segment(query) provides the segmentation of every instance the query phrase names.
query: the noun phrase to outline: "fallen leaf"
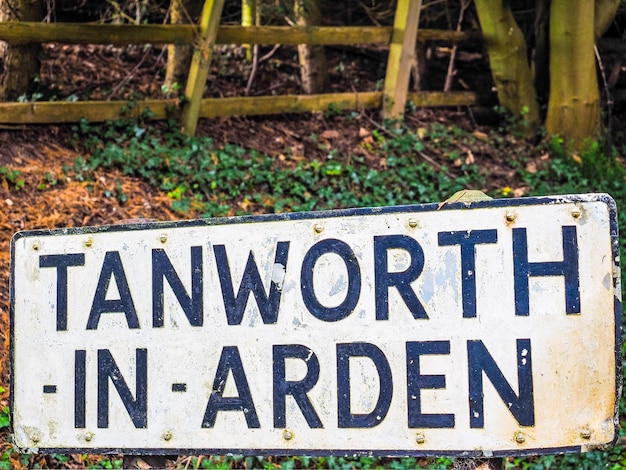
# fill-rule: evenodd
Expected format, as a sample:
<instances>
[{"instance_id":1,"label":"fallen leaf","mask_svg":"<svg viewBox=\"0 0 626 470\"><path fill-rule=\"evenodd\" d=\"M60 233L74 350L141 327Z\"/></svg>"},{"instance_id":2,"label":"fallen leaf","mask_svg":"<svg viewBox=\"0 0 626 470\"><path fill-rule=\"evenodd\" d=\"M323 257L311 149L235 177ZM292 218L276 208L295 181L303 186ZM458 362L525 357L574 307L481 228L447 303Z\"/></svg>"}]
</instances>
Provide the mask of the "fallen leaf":
<instances>
[{"instance_id":1,"label":"fallen leaf","mask_svg":"<svg viewBox=\"0 0 626 470\"><path fill-rule=\"evenodd\" d=\"M367 137L371 135L371 133L368 129L361 127L359 130L359 137L363 138Z\"/></svg>"},{"instance_id":2,"label":"fallen leaf","mask_svg":"<svg viewBox=\"0 0 626 470\"><path fill-rule=\"evenodd\" d=\"M512 193L514 197L521 197L525 195L528 189L527 187L522 187L518 188L515 188Z\"/></svg>"},{"instance_id":3,"label":"fallen leaf","mask_svg":"<svg viewBox=\"0 0 626 470\"><path fill-rule=\"evenodd\" d=\"M320 134L321 138L330 140L334 139L338 139L340 136L339 132L335 130L326 130Z\"/></svg>"},{"instance_id":4,"label":"fallen leaf","mask_svg":"<svg viewBox=\"0 0 626 470\"><path fill-rule=\"evenodd\" d=\"M304 155L304 145L302 144L297 144L290 147L291 151L292 157L303 157Z\"/></svg>"},{"instance_id":5,"label":"fallen leaf","mask_svg":"<svg viewBox=\"0 0 626 470\"><path fill-rule=\"evenodd\" d=\"M465 164L471 164L475 163L475 158L471 150L468 150L466 159L465 160Z\"/></svg>"},{"instance_id":6,"label":"fallen leaf","mask_svg":"<svg viewBox=\"0 0 626 470\"><path fill-rule=\"evenodd\" d=\"M463 163L463 161L459 158L460 159L455 159L453 163L454 166L456 167L460 167Z\"/></svg>"},{"instance_id":7,"label":"fallen leaf","mask_svg":"<svg viewBox=\"0 0 626 470\"><path fill-rule=\"evenodd\" d=\"M417 135L421 141L422 140L426 137L426 136L428 132L426 128L422 127L421 127L417 129Z\"/></svg>"},{"instance_id":8,"label":"fallen leaf","mask_svg":"<svg viewBox=\"0 0 626 470\"><path fill-rule=\"evenodd\" d=\"M535 162L531 161L526 166L526 171L529 173L533 174L537 173L538 169L537 170L537 165Z\"/></svg>"},{"instance_id":9,"label":"fallen leaf","mask_svg":"<svg viewBox=\"0 0 626 470\"><path fill-rule=\"evenodd\" d=\"M576 163L581 164L583 163L582 158L578 155L573 153L572 158Z\"/></svg>"},{"instance_id":10,"label":"fallen leaf","mask_svg":"<svg viewBox=\"0 0 626 470\"><path fill-rule=\"evenodd\" d=\"M476 138L483 141L487 141L488 139L488 135L484 133L479 131L477 131L473 132L473 134Z\"/></svg>"}]
</instances>

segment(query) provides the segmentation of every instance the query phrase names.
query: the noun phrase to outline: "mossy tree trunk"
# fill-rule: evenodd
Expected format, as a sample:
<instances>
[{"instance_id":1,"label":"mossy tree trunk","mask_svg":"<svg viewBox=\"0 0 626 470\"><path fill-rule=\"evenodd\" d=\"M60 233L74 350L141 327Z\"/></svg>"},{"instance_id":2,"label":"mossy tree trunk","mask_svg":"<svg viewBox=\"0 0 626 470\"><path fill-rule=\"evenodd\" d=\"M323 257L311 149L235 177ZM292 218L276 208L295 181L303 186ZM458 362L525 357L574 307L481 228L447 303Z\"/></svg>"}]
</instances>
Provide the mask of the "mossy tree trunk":
<instances>
[{"instance_id":1,"label":"mossy tree trunk","mask_svg":"<svg viewBox=\"0 0 626 470\"><path fill-rule=\"evenodd\" d=\"M4 42L0 42L0 101L14 101L20 96L28 92L34 76L39 73L40 66L39 55L41 48L40 44L10 45ZM43 17L43 3L39 0L0 0L0 22L17 21L41 21Z\"/></svg>"},{"instance_id":2,"label":"mossy tree trunk","mask_svg":"<svg viewBox=\"0 0 626 470\"><path fill-rule=\"evenodd\" d=\"M168 56L164 86L168 95L177 94L176 89L183 90L185 85L186 78L190 65L193 51L191 45L171 44L168 47ZM196 20L201 8L201 1L197 0L171 0L170 9L170 24L189 24Z\"/></svg>"},{"instance_id":3,"label":"mossy tree trunk","mask_svg":"<svg viewBox=\"0 0 626 470\"><path fill-rule=\"evenodd\" d=\"M241 25L245 27L253 26L257 24L258 20L257 15L257 0L242 0L241 5ZM243 48L245 52L246 61L251 62L253 58L253 47L249 44L242 44Z\"/></svg>"},{"instance_id":4,"label":"mossy tree trunk","mask_svg":"<svg viewBox=\"0 0 626 470\"><path fill-rule=\"evenodd\" d=\"M594 29L596 38L601 37L606 31L614 19L621 2L621 0L595 0L594 15Z\"/></svg>"},{"instance_id":5,"label":"mossy tree trunk","mask_svg":"<svg viewBox=\"0 0 626 470\"><path fill-rule=\"evenodd\" d=\"M600 99L597 79L594 49L595 39L595 24L589 19L594 18L594 3L587 0L552 0L550 14L550 94L546 124L546 128L549 134L557 134L574 147L579 147L585 139L595 137L600 126Z\"/></svg>"},{"instance_id":6,"label":"mossy tree trunk","mask_svg":"<svg viewBox=\"0 0 626 470\"><path fill-rule=\"evenodd\" d=\"M500 104L509 111L517 118L524 118L519 122L523 123L526 133L531 136L538 128L540 123L536 94L533 84L533 79L527 56L527 51L524 37L512 14L508 2L501 0L476 0L475 4L487 48L492 76L495 83Z\"/></svg>"},{"instance_id":7,"label":"mossy tree trunk","mask_svg":"<svg viewBox=\"0 0 626 470\"><path fill-rule=\"evenodd\" d=\"M325 90L328 81L327 64L325 54L324 47L319 45L312 45L300 44L298 48L301 78L303 90L306 94L312 94L321 93ZM295 0L294 9L297 25L301 27L319 26L321 21L319 0Z\"/></svg>"},{"instance_id":8,"label":"mossy tree trunk","mask_svg":"<svg viewBox=\"0 0 626 470\"><path fill-rule=\"evenodd\" d=\"M534 50L532 55L534 56L534 84L538 100L541 106L547 103L549 95L549 31L549 18L550 0L537 0L535 4L534 40Z\"/></svg>"}]
</instances>

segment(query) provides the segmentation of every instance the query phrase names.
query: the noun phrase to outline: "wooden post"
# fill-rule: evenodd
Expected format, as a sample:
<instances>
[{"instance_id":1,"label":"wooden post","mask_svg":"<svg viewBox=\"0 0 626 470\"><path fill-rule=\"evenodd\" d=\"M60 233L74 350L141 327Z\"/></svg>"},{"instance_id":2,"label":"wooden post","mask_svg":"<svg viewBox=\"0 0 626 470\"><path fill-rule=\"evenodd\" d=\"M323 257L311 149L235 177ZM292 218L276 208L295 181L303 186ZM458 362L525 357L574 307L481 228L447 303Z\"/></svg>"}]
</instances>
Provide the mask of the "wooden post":
<instances>
[{"instance_id":1,"label":"wooden post","mask_svg":"<svg viewBox=\"0 0 626 470\"><path fill-rule=\"evenodd\" d=\"M418 27L422 0L398 0L388 58L386 74L383 91L383 119L398 119L402 117L405 108L412 63L415 51Z\"/></svg>"},{"instance_id":2,"label":"wooden post","mask_svg":"<svg viewBox=\"0 0 626 470\"><path fill-rule=\"evenodd\" d=\"M205 0L200 20L200 28L199 35L194 42L194 51L186 85L185 94L186 102L183 109L182 122L182 131L189 135L195 134L203 93L210 67L214 47L223 7L225 0Z\"/></svg>"}]
</instances>

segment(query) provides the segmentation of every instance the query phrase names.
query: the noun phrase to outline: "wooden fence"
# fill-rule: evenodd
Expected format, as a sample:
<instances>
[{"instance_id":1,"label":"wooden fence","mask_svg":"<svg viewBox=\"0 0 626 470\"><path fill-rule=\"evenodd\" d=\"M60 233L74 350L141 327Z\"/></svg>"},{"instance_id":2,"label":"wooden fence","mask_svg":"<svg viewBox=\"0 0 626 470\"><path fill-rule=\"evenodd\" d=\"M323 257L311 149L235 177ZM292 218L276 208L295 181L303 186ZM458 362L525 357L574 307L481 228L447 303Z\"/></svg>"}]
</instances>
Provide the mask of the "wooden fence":
<instances>
[{"instance_id":1,"label":"wooden fence","mask_svg":"<svg viewBox=\"0 0 626 470\"><path fill-rule=\"evenodd\" d=\"M12 44L43 43L132 45L137 44L189 44L194 46L194 54L189 72L182 107L177 99L154 99L137 101L130 108L128 101L105 101L0 103L0 124L33 124L78 122L82 118L96 122L127 116L139 116L149 108L154 119L179 118L184 131L193 135L199 117L272 114L318 111L326 110L331 105L340 110L382 108L384 117L395 118L400 117L408 100L419 106L455 106L476 104L476 94L472 92L408 92L411 65L415 52L416 42L437 40L453 43L481 39L479 34L453 31L418 29L421 0L398 0L394 27L312 27L306 28L271 26L244 27L218 25L224 0L206 0L199 25L128 25L8 22L0 23L0 39ZM215 44L351 45L372 44L390 45L383 91L301 95L217 98L202 98Z\"/></svg>"}]
</instances>

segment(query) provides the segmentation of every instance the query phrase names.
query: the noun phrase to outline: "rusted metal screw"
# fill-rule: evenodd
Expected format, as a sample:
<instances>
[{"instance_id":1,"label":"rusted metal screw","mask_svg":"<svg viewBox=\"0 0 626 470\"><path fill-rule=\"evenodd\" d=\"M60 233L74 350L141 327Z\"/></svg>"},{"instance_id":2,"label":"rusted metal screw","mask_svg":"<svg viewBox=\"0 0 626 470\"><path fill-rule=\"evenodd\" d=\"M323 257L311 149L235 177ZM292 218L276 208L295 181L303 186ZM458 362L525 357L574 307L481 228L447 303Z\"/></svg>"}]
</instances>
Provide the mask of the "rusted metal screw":
<instances>
[{"instance_id":1,"label":"rusted metal screw","mask_svg":"<svg viewBox=\"0 0 626 470\"><path fill-rule=\"evenodd\" d=\"M167 234L161 234L159 238L160 242L162 243L166 243L168 239L168 238Z\"/></svg>"},{"instance_id":2,"label":"rusted metal screw","mask_svg":"<svg viewBox=\"0 0 626 470\"><path fill-rule=\"evenodd\" d=\"M583 429L580 434L583 439L587 439L586 440L591 438L591 430L587 429Z\"/></svg>"},{"instance_id":3,"label":"rusted metal screw","mask_svg":"<svg viewBox=\"0 0 626 470\"><path fill-rule=\"evenodd\" d=\"M421 444L425 443L425 436L423 432L417 432L416 435L415 439L417 444Z\"/></svg>"},{"instance_id":4,"label":"rusted metal screw","mask_svg":"<svg viewBox=\"0 0 626 470\"><path fill-rule=\"evenodd\" d=\"M413 228L417 227L418 223L417 219L413 218L410 218L408 222L409 226L409 227Z\"/></svg>"},{"instance_id":5,"label":"rusted metal screw","mask_svg":"<svg viewBox=\"0 0 626 470\"><path fill-rule=\"evenodd\" d=\"M323 232L324 228L322 224L316 224L315 223L314 228L315 233L319 234Z\"/></svg>"},{"instance_id":6,"label":"rusted metal screw","mask_svg":"<svg viewBox=\"0 0 626 470\"><path fill-rule=\"evenodd\" d=\"M89 248L90 247L93 245L93 240L90 238L89 238L84 242L84 246Z\"/></svg>"},{"instance_id":7,"label":"rusted metal screw","mask_svg":"<svg viewBox=\"0 0 626 470\"><path fill-rule=\"evenodd\" d=\"M515 435L515 441L519 444L525 443L526 439L525 435L521 432L517 432Z\"/></svg>"},{"instance_id":8,"label":"rusted metal screw","mask_svg":"<svg viewBox=\"0 0 626 470\"><path fill-rule=\"evenodd\" d=\"M578 207L577 207L572 210L571 214L573 218L577 219L581 217L582 213L581 209Z\"/></svg>"},{"instance_id":9,"label":"rusted metal screw","mask_svg":"<svg viewBox=\"0 0 626 470\"><path fill-rule=\"evenodd\" d=\"M282 434L283 438L288 441L288 440L292 440L294 438L294 434L290 431L288 430L284 430Z\"/></svg>"},{"instance_id":10,"label":"rusted metal screw","mask_svg":"<svg viewBox=\"0 0 626 470\"><path fill-rule=\"evenodd\" d=\"M84 436L85 441L91 441L93 439L94 435L92 432L86 432Z\"/></svg>"},{"instance_id":11,"label":"rusted metal screw","mask_svg":"<svg viewBox=\"0 0 626 470\"><path fill-rule=\"evenodd\" d=\"M516 217L516 214L512 212L506 212L505 217L506 221L510 223L511 222L515 221Z\"/></svg>"},{"instance_id":12,"label":"rusted metal screw","mask_svg":"<svg viewBox=\"0 0 626 470\"><path fill-rule=\"evenodd\" d=\"M166 441L170 441L172 439L173 435L170 431L167 431L163 433L162 438Z\"/></svg>"}]
</instances>

